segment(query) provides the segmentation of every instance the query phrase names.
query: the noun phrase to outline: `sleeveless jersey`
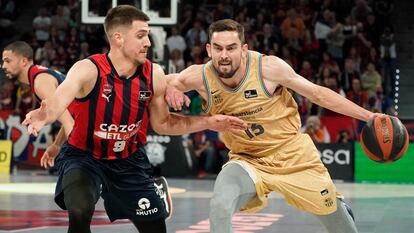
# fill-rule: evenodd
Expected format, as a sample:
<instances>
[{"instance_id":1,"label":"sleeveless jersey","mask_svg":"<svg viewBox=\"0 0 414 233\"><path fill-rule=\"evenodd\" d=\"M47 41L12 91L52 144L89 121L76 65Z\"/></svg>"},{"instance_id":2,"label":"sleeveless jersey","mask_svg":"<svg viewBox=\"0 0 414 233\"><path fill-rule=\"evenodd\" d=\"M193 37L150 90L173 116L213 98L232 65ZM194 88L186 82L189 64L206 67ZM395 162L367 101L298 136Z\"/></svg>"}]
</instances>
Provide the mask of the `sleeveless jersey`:
<instances>
[{"instance_id":1,"label":"sleeveless jersey","mask_svg":"<svg viewBox=\"0 0 414 233\"><path fill-rule=\"evenodd\" d=\"M203 78L208 94L208 100L203 102L203 110L211 115L216 114L232 115L243 119L248 125L248 129L244 131L228 132L223 132L223 140L226 146L231 150L230 154L246 155L252 157L263 157L275 154L276 151L299 135L300 119L297 109L297 105L289 91L284 87L278 87L274 93L269 93L265 87L261 74L261 62L262 54L253 51L249 51L245 76L239 85L235 88L230 88L223 83L218 76L216 71L212 65L211 61L204 65L203 70Z\"/></svg>"},{"instance_id":2,"label":"sleeveless jersey","mask_svg":"<svg viewBox=\"0 0 414 233\"><path fill-rule=\"evenodd\" d=\"M96 159L107 160L123 159L127 157L132 153L136 152L139 147L146 144L146 135L149 115L148 112L148 106L153 96L152 77L152 64L148 59L143 65L139 65L134 75L129 78L119 77L107 54L95 54L88 58L96 65L98 72L98 76L95 85L90 93L84 98L75 100L77 106L74 112L75 125L69 138L68 143L73 146L92 154Z\"/></svg>"},{"instance_id":3,"label":"sleeveless jersey","mask_svg":"<svg viewBox=\"0 0 414 233\"><path fill-rule=\"evenodd\" d=\"M54 77L57 81L59 86L63 81L64 81L65 77L62 73L59 72L49 68L38 65L32 65L29 69L28 73L29 83L30 86L32 91L39 102L43 101L37 96L37 95L35 91L34 84L34 82L38 75L42 73L47 73Z\"/></svg>"}]
</instances>

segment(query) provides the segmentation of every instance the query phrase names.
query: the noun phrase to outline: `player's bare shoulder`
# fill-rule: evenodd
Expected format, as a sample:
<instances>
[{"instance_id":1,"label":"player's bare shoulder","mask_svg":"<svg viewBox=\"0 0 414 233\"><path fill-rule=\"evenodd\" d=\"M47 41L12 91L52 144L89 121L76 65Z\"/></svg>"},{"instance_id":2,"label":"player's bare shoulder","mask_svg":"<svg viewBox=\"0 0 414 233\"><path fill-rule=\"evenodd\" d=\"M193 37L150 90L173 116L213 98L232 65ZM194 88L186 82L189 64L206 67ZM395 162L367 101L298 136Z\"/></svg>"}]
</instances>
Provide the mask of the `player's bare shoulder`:
<instances>
[{"instance_id":1,"label":"player's bare shoulder","mask_svg":"<svg viewBox=\"0 0 414 233\"><path fill-rule=\"evenodd\" d=\"M290 79L288 78L294 77L295 73L291 66L287 63L281 59L275 56L264 56L262 59L262 71L263 79L267 82L274 82L277 84L276 85L280 84L282 85Z\"/></svg>"}]
</instances>

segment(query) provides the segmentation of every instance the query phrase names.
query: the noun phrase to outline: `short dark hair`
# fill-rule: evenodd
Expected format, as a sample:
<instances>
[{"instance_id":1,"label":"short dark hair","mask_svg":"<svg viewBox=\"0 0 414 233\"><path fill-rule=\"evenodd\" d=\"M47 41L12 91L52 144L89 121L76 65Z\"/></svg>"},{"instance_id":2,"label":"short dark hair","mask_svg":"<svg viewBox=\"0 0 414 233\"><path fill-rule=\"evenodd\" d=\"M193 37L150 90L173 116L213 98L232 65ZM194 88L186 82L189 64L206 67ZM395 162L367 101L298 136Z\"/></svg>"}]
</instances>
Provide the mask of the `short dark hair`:
<instances>
[{"instance_id":1,"label":"short dark hair","mask_svg":"<svg viewBox=\"0 0 414 233\"><path fill-rule=\"evenodd\" d=\"M237 32L240 40L243 45L245 42L244 29L243 25L242 25L236 21L229 19L222 19L224 20L219 20L215 22L212 23L209 28L209 40L211 43L212 34L215 32L229 31L233 31Z\"/></svg>"},{"instance_id":2,"label":"short dark hair","mask_svg":"<svg viewBox=\"0 0 414 233\"><path fill-rule=\"evenodd\" d=\"M17 54L27 58L29 60L33 60L33 50L29 44L23 41L16 41L7 45L4 49L4 51L7 50L9 50Z\"/></svg>"},{"instance_id":3,"label":"short dark hair","mask_svg":"<svg viewBox=\"0 0 414 233\"><path fill-rule=\"evenodd\" d=\"M109 31L113 28L121 25L125 26L129 26L133 23L132 22L136 20L148 22L150 19L145 13L133 6L129 5L119 5L115 7L110 9L107 14L104 21L104 28L106 33L108 34L108 30Z\"/></svg>"}]
</instances>

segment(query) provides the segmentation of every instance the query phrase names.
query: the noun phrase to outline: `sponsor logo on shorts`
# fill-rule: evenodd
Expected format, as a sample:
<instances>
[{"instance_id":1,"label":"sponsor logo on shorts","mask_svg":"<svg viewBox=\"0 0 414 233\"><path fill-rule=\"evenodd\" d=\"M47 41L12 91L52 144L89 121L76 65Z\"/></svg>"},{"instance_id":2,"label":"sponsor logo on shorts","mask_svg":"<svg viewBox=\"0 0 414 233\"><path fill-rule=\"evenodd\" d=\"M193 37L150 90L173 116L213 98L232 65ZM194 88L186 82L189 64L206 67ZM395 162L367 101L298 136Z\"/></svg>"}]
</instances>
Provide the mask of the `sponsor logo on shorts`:
<instances>
[{"instance_id":1,"label":"sponsor logo on shorts","mask_svg":"<svg viewBox=\"0 0 414 233\"><path fill-rule=\"evenodd\" d=\"M158 208L151 208L150 209L151 205L150 201L146 198L141 198L140 200L139 198L138 205L139 209L136 209L136 215L142 216L146 216L154 214L158 212Z\"/></svg>"},{"instance_id":2,"label":"sponsor logo on shorts","mask_svg":"<svg viewBox=\"0 0 414 233\"><path fill-rule=\"evenodd\" d=\"M329 194L329 193L328 189L325 189L320 192L321 194L321 196L325 196L325 195Z\"/></svg>"},{"instance_id":3,"label":"sponsor logo on shorts","mask_svg":"<svg viewBox=\"0 0 414 233\"><path fill-rule=\"evenodd\" d=\"M329 197L325 199L324 202L326 207L332 207L334 203L332 199L332 198Z\"/></svg>"}]
</instances>

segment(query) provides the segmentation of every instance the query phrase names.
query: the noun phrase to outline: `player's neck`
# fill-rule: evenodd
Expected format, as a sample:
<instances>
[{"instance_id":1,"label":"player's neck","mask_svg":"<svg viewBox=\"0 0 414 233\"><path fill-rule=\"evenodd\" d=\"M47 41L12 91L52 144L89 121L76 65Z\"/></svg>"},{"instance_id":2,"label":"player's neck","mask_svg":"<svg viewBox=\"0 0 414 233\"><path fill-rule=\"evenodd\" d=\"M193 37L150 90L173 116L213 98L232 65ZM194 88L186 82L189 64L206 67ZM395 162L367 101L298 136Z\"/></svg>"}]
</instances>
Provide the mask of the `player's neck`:
<instances>
[{"instance_id":1,"label":"player's neck","mask_svg":"<svg viewBox=\"0 0 414 233\"><path fill-rule=\"evenodd\" d=\"M23 68L18 77L19 82L29 85L30 84L29 81L29 68L34 64L29 64Z\"/></svg>"},{"instance_id":2,"label":"player's neck","mask_svg":"<svg viewBox=\"0 0 414 233\"><path fill-rule=\"evenodd\" d=\"M117 73L120 77L131 77L136 71L138 64L136 64L132 61L121 54L120 52L111 51L107 54L111 62Z\"/></svg>"}]
</instances>

